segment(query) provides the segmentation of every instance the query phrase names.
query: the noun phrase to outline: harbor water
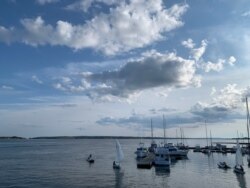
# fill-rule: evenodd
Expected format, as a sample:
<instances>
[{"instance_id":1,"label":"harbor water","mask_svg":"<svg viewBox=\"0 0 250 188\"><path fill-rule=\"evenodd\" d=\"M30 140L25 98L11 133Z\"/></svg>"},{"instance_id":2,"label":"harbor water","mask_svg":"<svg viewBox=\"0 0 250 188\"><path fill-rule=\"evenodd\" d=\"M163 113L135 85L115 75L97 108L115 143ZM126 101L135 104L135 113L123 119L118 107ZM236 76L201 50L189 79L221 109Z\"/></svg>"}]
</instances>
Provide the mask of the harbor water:
<instances>
[{"instance_id":1,"label":"harbor water","mask_svg":"<svg viewBox=\"0 0 250 188\"><path fill-rule=\"evenodd\" d=\"M6 188L21 187L25 188L54 187L58 188L79 187L142 187L187 188L187 187L196 188L210 188L214 187L227 188L231 187L234 188L238 187L245 188L250 187L250 169L247 164L247 157L243 155L244 163L245 175L236 175L232 169L224 170L217 167L218 161L226 161L232 168L235 163L235 154L229 154L214 153L209 156L202 153L194 153L191 149L188 154L188 159L179 160L171 164L170 171L165 169L152 167L151 169L138 169L136 165L135 151L138 146L140 140L134 139L120 139L119 141L122 147L124 154L124 159L119 170L113 170L112 165L115 158L115 139L54 139L34 140L31 139L27 140L0 140L0 187ZM187 140L189 146L194 146L199 143L202 147L206 145L206 140L196 139L189 139ZM86 159L90 153L94 157L95 163L89 164ZM144 140L145 144L149 147L151 140ZM176 143L176 140L170 140L171 142Z\"/></svg>"}]
</instances>

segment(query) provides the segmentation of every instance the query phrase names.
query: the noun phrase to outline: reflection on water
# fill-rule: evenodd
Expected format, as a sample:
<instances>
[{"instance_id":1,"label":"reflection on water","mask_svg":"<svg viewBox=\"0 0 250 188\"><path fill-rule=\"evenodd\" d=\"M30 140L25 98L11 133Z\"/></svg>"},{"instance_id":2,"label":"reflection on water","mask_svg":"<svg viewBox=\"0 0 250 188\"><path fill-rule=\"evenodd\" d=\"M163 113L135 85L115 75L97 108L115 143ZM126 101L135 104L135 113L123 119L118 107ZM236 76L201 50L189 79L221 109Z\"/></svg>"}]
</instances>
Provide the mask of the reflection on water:
<instances>
[{"instance_id":1,"label":"reflection on water","mask_svg":"<svg viewBox=\"0 0 250 188\"><path fill-rule=\"evenodd\" d=\"M236 174L237 180L240 188L247 188L245 176L241 174Z\"/></svg>"},{"instance_id":2,"label":"reflection on water","mask_svg":"<svg viewBox=\"0 0 250 188\"><path fill-rule=\"evenodd\" d=\"M157 176L161 176L168 177L170 176L170 167L169 167L157 166L159 167L154 167L155 169L155 173Z\"/></svg>"},{"instance_id":3,"label":"reflection on water","mask_svg":"<svg viewBox=\"0 0 250 188\"><path fill-rule=\"evenodd\" d=\"M124 172L120 169L113 169L115 174L115 188L119 188L124 187L122 183L123 178L124 174Z\"/></svg>"}]
</instances>

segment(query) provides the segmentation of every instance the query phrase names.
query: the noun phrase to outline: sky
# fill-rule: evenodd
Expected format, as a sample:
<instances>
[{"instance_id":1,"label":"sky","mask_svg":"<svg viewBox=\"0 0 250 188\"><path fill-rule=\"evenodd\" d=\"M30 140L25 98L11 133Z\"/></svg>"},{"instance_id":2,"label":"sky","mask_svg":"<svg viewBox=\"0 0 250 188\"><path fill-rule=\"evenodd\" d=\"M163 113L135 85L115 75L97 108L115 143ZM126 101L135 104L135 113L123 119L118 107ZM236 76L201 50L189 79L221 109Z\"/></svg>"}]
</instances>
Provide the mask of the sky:
<instances>
[{"instance_id":1,"label":"sky","mask_svg":"<svg viewBox=\"0 0 250 188\"><path fill-rule=\"evenodd\" d=\"M246 0L235 1L231 0L185 0L32 0L20 1L16 0L0 0L0 136L21 136L25 137L48 136L150 136L151 118L155 136L163 136L163 127L165 123L168 137L180 137L180 128L184 131L185 137L206 137L205 124L213 137L226 137L247 136L246 99L250 94L249 74L250 70L250 8L250 2Z\"/></svg>"}]
</instances>

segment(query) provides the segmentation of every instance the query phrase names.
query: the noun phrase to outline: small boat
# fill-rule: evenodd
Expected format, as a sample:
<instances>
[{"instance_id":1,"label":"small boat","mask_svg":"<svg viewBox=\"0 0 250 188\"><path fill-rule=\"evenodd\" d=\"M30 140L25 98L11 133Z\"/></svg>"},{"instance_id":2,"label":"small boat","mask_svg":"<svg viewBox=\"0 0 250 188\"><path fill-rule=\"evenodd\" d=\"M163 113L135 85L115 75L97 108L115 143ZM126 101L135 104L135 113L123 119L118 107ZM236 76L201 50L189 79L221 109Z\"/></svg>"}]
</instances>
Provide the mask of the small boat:
<instances>
[{"instance_id":1,"label":"small boat","mask_svg":"<svg viewBox=\"0 0 250 188\"><path fill-rule=\"evenodd\" d=\"M219 168L226 169L230 169L231 167L230 166L225 163L227 162L220 162L217 164Z\"/></svg>"},{"instance_id":2,"label":"small boat","mask_svg":"<svg viewBox=\"0 0 250 188\"><path fill-rule=\"evenodd\" d=\"M169 149L166 147L157 147L155 153L154 165L157 166L162 166L169 167L171 163Z\"/></svg>"},{"instance_id":3,"label":"small boat","mask_svg":"<svg viewBox=\"0 0 250 188\"><path fill-rule=\"evenodd\" d=\"M90 154L86 161L90 163L94 163L94 159L93 159L91 154Z\"/></svg>"},{"instance_id":4,"label":"small boat","mask_svg":"<svg viewBox=\"0 0 250 188\"><path fill-rule=\"evenodd\" d=\"M235 157L236 161L236 164L234 168L234 172L236 173L243 174L245 173L244 170L243 166L242 168L243 164L243 160L240 146L238 140L237 141L237 142L236 159Z\"/></svg>"},{"instance_id":5,"label":"small boat","mask_svg":"<svg viewBox=\"0 0 250 188\"><path fill-rule=\"evenodd\" d=\"M124 155L120 144L118 140L116 140L116 158L114 162L113 163L113 169L120 169L120 164L123 159L124 159Z\"/></svg>"},{"instance_id":6,"label":"small boat","mask_svg":"<svg viewBox=\"0 0 250 188\"><path fill-rule=\"evenodd\" d=\"M144 143L140 142L139 145L139 146L135 152L135 153L137 156L137 158L143 158L147 156L148 154L148 150L145 146L144 148Z\"/></svg>"},{"instance_id":7,"label":"small boat","mask_svg":"<svg viewBox=\"0 0 250 188\"><path fill-rule=\"evenodd\" d=\"M86 161L90 162L88 163L94 163L94 159L91 159Z\"/></svg>"}]
</instances>

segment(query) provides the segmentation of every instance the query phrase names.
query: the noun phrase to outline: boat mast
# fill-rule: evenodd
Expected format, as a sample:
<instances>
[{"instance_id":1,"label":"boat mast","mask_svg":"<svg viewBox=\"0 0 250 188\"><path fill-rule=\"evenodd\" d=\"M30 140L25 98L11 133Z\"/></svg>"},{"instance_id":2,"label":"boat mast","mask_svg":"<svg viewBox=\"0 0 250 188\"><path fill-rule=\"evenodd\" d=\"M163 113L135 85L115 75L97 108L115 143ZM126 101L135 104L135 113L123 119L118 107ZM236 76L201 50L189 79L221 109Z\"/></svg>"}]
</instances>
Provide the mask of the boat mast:
<instances>
[{"instance_id":1,"label":"boat mast","mask_svg":"<svg viewBox=\"0 0 250 188\"><path fill-rule=\"evenodd\" d=\"M163 122L164 136L164 144L166 144L166 129L165 131L166 127L165 122L165 118L163 114Z\"/></svg>"},{"instance_id":2,"label":"boat mast","mask_svg":"<svg viewBox=\"0 0 250 188\"><path fill-rule=\"evenodd\" d=\"M212 140L211 129L210 131L210 136L211 148L212 150Z\"/></svg>"},{"instance_id":3,"label":"boat mast","mask_svg":"<svg viewBox=\"0 0 250 188\"><path fill-rule=\"evenodd\" d=\"M153 141L153 130L152 121L152 117L151 120L151 133L152 143Z\"/></svg>"},{"instance_id":4,"label":"boat mast","mask_svg":"<svg viewBox=\"0 0 250 188\"><path fill-rule=\"evenodd\" d=\"M249 112L248 103L248 99L246 96L246 100L247 114L247 126L248 140L248 150L250 148L249 141Z\"/></svg>"},{"instance_id":5,"label":"boat mast","mask_svg":"<svg viewBox=\"0 0 250 188\"><path fill-rule=\"evenodd\" d=\"M205 119L205 124L206 136L207 147L208 147L208 143L207 130L206 121Z\"/></svg>"}]
</instances>

